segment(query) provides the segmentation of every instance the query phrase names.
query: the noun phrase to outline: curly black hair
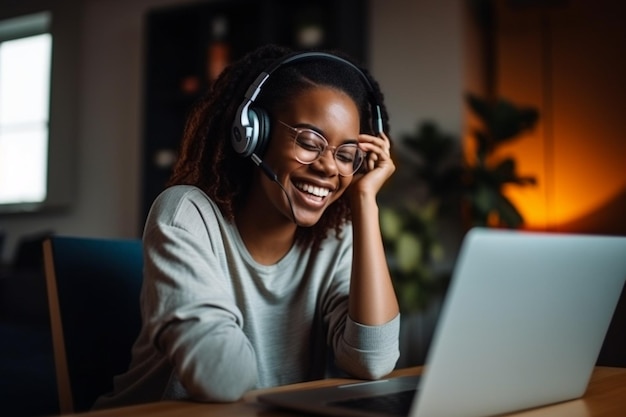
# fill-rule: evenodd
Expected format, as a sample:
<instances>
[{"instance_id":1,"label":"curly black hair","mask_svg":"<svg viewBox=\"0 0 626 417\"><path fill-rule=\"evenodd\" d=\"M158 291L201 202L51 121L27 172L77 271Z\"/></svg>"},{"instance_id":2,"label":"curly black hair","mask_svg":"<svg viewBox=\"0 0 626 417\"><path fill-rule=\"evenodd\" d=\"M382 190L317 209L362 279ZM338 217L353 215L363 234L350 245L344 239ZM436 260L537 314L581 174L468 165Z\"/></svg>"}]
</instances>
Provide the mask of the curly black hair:
<instances>
[{"instance_id":1,"label":"curly black hair","mask_svg":"<svg viewBox=\"0 0 626 417\"><path fill-rule=\"evenodd\" d=\"M250 158L243 158L237 154L231 144L232 127L237 109L243 101L246 90L262 72L295 51L276 45L265 45L249 53L226 68L203 97L193 107L186 122L178 158L167 186L183 184L194 185L203 190L218 206L225 217L230 221L234 221L238 208L245 204L256 167ZM305 90L318 86L327 86L344 92L353 99L359 109L362 132L373 133L370 94L380 107L383 118L383 130L388 131L388 117L379 86L366 69L341 52L332 51L332 53L355 64L369 80L373 92L368 88L361 75L348 65L330 60L296 60L291 64L281 66L268 78L253 105L263 109L274 123L273 114L290 103L290 98ZM318 222L312 227L298 227L296 238L297 243L318 245L333 228L338 234L351 216L346 194L328 207Z\"/></svg>"}]
</instances>

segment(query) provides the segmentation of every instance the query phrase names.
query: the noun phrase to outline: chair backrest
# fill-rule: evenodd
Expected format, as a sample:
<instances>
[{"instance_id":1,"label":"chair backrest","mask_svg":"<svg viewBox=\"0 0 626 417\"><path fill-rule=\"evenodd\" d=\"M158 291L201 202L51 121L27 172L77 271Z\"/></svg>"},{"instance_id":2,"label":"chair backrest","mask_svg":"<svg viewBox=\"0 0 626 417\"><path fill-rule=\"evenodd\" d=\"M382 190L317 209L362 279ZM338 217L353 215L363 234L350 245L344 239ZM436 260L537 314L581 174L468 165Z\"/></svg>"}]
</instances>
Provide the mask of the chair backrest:
<instances>
[{"instance_id":1,"label":"chair backrest","mask_svg":"<svg viewBox=\"0 0 626 417\"><path fill-rule=\"evenodd\" d=\"M43 242L44 266L47 286L52 335L60 408L61 413L79 412L90 409L98 396L112 390L113 376L126 370L129 364L132 345L139 332L141 325L139 298L142 279L143 266L142 245L140 240L83 238L77 237L51 236Z\"/></svg>"}]
</instances>

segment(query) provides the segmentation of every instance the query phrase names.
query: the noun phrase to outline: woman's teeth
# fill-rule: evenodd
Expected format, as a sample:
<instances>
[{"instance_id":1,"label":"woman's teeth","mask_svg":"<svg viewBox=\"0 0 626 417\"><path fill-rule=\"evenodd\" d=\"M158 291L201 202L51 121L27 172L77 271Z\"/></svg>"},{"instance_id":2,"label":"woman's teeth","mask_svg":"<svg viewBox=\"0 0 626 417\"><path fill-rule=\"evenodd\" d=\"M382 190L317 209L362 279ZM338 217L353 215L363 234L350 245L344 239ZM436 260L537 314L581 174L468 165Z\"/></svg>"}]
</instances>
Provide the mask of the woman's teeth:
<instances>
[{"instance_id":1,"label":"woman's teeth","mask_svg":"<svg viewBox=\"0 0 626 417\"><path fill-rule=\"evenodd\" d=\"M330 190L326 188L316 186L309 184L301 183L296 184L296 186L299 189L310 194L314 195L318 197L326 197L330 192Z\"/></svg>"}]
</instances>

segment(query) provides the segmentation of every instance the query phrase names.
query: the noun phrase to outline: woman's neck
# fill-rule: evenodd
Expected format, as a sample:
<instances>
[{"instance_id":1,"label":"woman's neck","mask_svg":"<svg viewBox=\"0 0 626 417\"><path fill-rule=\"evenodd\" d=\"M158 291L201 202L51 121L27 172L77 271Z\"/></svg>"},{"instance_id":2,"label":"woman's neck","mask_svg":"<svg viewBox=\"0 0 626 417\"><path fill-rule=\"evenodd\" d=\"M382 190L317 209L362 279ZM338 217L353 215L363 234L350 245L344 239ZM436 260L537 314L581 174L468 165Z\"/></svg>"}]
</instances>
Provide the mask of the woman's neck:
<instances>
[{"instance_id":1,"label":"woman's neck","mask_svg":"<svg viewBox=\"0 0 626 417\"><path fill-rule=\"evenodd\" d=\"M297 227L290 219L286 218L275 209L267 199L250 197L248 203L243 208L237 212L235 220L238 230L247 249L255 261L265 265L275 264L289 251L294 242Z\"/></svg>"}]
</instances>

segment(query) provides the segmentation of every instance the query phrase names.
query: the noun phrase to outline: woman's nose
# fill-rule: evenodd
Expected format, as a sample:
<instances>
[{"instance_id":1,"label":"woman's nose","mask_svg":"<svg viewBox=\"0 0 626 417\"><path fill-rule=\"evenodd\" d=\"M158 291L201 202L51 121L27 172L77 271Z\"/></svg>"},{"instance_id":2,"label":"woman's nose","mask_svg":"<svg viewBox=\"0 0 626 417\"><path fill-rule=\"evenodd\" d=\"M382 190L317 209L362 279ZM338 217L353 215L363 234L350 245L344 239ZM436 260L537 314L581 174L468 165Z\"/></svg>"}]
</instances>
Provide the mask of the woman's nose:
<instances>
[{"instance_id":1,"label":"woman's nose","mask_svg":"<svg viewBox=\"0 0 626 417\"><path fill-rule=\"evenodd\" d=\"M335 148L328 147L325 150L315 162L314 164L316 165L318 169L328 173L329 176L336 175L338 174L338 169L334 154Z\"/></svg>"}]
</instances>

